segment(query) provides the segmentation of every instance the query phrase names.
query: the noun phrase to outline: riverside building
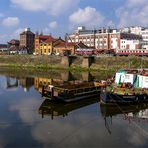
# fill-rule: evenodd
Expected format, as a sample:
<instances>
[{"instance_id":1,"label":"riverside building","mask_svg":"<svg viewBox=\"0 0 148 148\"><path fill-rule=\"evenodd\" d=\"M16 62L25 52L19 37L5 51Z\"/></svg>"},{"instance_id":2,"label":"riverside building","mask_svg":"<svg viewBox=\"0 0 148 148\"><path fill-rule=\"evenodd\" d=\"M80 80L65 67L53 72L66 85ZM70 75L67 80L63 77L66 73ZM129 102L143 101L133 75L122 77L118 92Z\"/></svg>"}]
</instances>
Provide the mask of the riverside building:
<instances>
[{"instance_id":1,"label":"riverside building","mask_svg":"<svg viewBox=\"0 0 148 148\"><path fill-rule=\"evenodd\" d=\"M28 51L28 53L33 53L34 46L34 42L35 34L32 32L31 32L30 28L26 28L25 31L23 31L20 35L20 48L26 48Z\"/></svg>"},{"instance_id":2,"label":"riverside building","mask_svg":"<svg viewBox=\"0 0 148 148\"><path fill-rule=\"evenodd\" d=\"M94 47L95 49L99 51L102 50L106 51L110 50L123 49L136 49L140 48L140 42L142 38L142 36L141 35L127 32L121 32L120 30L108 28L106 29L104 28L96 30L86 30L86 29L83 25L82 27L78 27L76 31L73 33L68 35L68 38L66 38L68 42L78 43L81 42L90 47Z\"/></svg>"}]
</instances>

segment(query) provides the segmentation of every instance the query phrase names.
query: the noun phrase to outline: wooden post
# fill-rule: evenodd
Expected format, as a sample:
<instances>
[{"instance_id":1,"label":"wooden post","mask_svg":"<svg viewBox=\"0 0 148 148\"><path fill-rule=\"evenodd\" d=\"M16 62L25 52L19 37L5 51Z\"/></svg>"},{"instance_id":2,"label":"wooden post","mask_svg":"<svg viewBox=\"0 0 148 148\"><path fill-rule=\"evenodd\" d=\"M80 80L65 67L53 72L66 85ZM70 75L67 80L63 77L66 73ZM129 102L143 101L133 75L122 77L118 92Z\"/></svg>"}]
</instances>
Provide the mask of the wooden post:
<instances>
[{"instance_id":1,"label":"wooden post","mask_svg":"<svg viewBox=\"0 0 148 148\"><path fill-rule=\"evenodd\" d=\"M42 98L44 95L44 93L45 89L44 91L45 86L43 84L42 89Z\"/></svg>"}]
</instances>

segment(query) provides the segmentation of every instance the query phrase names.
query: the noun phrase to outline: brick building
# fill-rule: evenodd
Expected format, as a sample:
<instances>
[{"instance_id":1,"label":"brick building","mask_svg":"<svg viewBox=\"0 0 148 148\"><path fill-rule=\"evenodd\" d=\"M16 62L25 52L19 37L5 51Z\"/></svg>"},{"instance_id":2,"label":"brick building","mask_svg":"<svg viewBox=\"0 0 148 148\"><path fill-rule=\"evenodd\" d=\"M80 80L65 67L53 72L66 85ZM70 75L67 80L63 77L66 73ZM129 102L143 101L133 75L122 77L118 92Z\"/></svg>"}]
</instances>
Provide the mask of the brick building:
<instances>
[{"instance_id":1,"label":"brick building","mask_svg":"<svg viewBox=\"0 0 148 148\"><path fill-rule=\"evenodd\" d=\"M20 48L26 48L28 51L28 53L33 53L34 46L34 42L35 34L34 33L30 31L30 28L26 28L25 31L20 34Z\"/></svg>"},{"instance_id":2,"label":"brick building","mask_svg":"<svg viewBox=\"0 0 148 148\"><path fill-rule=\"evenodd\" d=\"M56 39L50 35L36 35L35 37L35 41L34 54L39 55L48 55L52 53L53 51L52 52L53 48L53 44L52 46L53 43Z\"/></svg>"},{"instance_id":3,"label":"brick building","mask_svg":"<svg viewBox=\"0 0 148 148\"><path fill-rule=\"evenodd\" d=\"M140 48L140 41L142 38L142 36L140 35L127 32L122 32L116 29L109 29L111 28L105 29L106 28L95 30L86 30L85 27L78 27L78 28L73 34L69 34L67 38L66 38L68 41L69 42L77 43L82 42L86 45L90 47L95 47L95 49L99 51L104 50L104 51L114 49L114 50L119 49L125 49L136 48Z\"/></svg>"}]
</instances>

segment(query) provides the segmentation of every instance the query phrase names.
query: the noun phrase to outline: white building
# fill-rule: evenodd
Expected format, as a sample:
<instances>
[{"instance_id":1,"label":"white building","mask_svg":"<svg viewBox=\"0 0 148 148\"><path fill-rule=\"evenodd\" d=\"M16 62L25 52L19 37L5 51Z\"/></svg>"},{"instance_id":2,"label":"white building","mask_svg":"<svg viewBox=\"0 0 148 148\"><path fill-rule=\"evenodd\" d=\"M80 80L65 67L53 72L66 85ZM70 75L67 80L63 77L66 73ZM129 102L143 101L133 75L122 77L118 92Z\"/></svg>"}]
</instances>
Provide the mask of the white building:
<instances>
[{"instance_id":1,"label":"white building","mask_svg":"<svg viewBox=\"0 0 148 148\"><path fill-rule=\"evenodd\" d=\"M130 33L141 35L142 35L142 30L144 30L144 27L138 26L132 26L134 27L129 27Z\"/></svg>"},{"instance_id":2,"label":"white building","mask_svg":"<svg viewBox=\"0 0 148 148\"><path fill-rule=\"evenodd\" d=\"M144 41L148 41L148 28L141 31L141 33L142 37Z\"/></svg>"},{"instance_id":3,"label":"white building","mask_svg":"<svg viewBox=\"0 0 148 148\"><path fill-rule=\"evenodd\" d=\"M142 40L143 39L141 43L142 45L142 49L147 49L148 51L148 28L146 29L145 29L141 31L142 36Z\"/></svg>"},{"instance_id":4,"label":"white building","mask_svg":"<svg viewBox=\"0 0 148 148\"><path fill-rule=\"evenodd\" d=\"M133 40L121 39L120 42L120 49L139 49L140 47L140 40Z\"/></svg>"},{"instance_id":5,"label":"white building","mask_svg":"<svg viewBox=\"0 0 148 148\"><path fill-rule=\"evenodd\" d=\"M133 33L139 35L143 36L142 37L141 46L142 49L148 49L148 28L146 28L139 26L134 26L132 27L127 27L122 29L122 31L127 32Z\"/></svg>"}]
</instances>

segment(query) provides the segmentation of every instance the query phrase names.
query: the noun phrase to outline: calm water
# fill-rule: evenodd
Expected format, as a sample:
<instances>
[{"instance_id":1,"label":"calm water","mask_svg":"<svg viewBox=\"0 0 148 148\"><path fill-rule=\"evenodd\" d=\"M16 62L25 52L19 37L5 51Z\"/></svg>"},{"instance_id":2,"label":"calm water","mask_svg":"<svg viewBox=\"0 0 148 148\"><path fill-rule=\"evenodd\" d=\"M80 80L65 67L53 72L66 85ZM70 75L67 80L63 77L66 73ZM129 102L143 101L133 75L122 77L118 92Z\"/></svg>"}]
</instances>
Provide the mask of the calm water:
<instances>
[{"instance_id":1,"label":"calm water","mask_svg":"<svg viewBox=\"0 0 148 148\"><path fill-rule=\"evenodd\" d=\"M44 100L39 92L42 84L49 84L53 83L57 84L64 83L71 80L75 80L75 75L60 72L59 75L55 73L52 79L40 76L36 76L30 75L26 77L24 76L22 77L18 74L2 73L0 76L0 147L72 147L134 147L148 147L148 105L144 104L139 106L133 106L123 107L117 106L109 107L100 105L98 98L93 98L89 100L72 103L68 104L54 103L47 100ZM95 77L87 73L82 73L84 74L79 74L79 80L87 81L91 81L95 79Z\"/></svg>"}]
</instances>

